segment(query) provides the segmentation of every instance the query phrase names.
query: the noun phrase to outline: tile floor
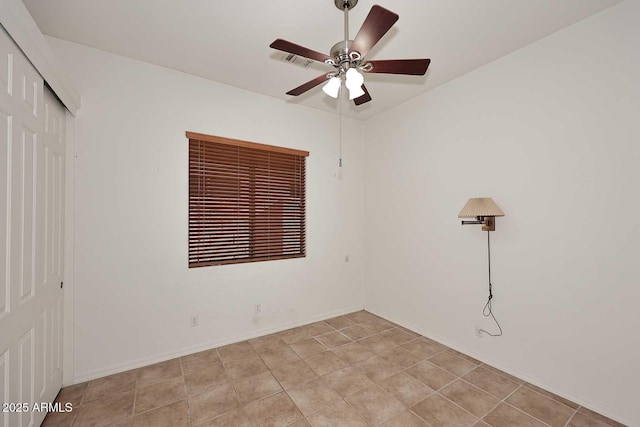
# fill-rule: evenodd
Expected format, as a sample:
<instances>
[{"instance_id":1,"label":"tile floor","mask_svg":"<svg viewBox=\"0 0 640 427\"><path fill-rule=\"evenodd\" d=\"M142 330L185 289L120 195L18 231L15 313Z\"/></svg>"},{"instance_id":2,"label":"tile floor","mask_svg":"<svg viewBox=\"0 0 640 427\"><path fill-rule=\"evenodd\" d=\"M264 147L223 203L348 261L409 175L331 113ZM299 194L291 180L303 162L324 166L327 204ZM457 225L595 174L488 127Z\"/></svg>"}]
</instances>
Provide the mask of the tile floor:
<instances>
[{"instance_id":1,"label":"tile floor","mask_svg":"<svg viewBox=\"0 0 640 427\"><path fill-rule=\"evenodd\" d=\"M552 394L365 311L360 311L312 324L125 372L64 388L56 401L73 403L73 412L48 414L43 426L179 427L186 426L373 426L502 426L602 427L622 425L567 400Z\"/></svg>"}]
</instances>

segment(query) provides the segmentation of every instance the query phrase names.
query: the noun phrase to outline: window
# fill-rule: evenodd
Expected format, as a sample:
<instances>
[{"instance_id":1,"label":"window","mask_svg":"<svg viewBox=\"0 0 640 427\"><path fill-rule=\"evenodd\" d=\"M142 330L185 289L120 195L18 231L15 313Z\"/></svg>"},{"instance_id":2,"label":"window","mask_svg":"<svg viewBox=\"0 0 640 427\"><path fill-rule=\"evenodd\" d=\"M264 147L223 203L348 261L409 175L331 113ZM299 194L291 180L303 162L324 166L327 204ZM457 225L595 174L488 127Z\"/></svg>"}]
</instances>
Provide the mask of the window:
<instances>
[{"instance_id":1,"label":"window","mask_svg":"<svg viewBox=\"0 0 640 427\"><path fill-rule=\"evenodd\" d=\"M195 267L302 257L306 255L305 210L305 160L309 152L188 132L186 136L189 140L189 267Z\"/></svg>"}]
</instances>

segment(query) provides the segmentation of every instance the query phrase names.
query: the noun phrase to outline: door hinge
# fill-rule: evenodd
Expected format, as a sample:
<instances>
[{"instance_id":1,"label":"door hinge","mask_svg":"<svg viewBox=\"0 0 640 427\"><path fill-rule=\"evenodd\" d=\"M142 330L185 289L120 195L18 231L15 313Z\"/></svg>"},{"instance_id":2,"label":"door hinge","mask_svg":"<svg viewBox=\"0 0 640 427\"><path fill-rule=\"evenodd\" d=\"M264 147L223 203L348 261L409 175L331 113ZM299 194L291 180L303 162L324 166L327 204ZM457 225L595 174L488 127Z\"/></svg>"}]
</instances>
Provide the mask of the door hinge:
<instances>
[{"instance_id":1,"label":"door hinge","mask_svg":"<svg viewBox=\"0 0 640 427\"><path fill-rule=\"evenodd\" d=\"M63 287L63 283L65 282L61 281L60 283L60 287L62 290Z\"/></svg>"}]
</instances>

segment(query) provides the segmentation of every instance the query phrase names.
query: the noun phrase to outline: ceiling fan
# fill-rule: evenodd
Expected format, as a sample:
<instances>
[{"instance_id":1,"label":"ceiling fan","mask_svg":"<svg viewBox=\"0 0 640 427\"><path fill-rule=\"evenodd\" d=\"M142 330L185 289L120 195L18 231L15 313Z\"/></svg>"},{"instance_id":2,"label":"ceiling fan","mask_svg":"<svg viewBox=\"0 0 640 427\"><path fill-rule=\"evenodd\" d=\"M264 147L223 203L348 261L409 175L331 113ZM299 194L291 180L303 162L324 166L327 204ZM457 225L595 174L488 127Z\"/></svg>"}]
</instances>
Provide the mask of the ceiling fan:
<instances>
[{"instance_id":1,"label":"ceiling fan","mask_svg":"<svg viewBox=\"0 0 640 427\"><path fill-rule=\"evenodd\" d=\"M409 75L425 75L431 59L365 60L366 55L377 42L382 38L398 19L398 15L378 5L372 7L362 26L353 40L349 40L349 28L348 11L357 5L358 0L334 0L336 7L344 12L344 40L337 43L330 49L330 56L282 39L276 39L269 47L333 66L336 70L317 77L287 92L288 95L297 96L302 94L322 83L326 82L323 90L327 95L337 98L344 77L346 86L349 90L349 99L354 101L355 105L360 105L372 100L364 84L364 78L360 71L367 73L400 74Z\"/></svg>"}]
</instances>

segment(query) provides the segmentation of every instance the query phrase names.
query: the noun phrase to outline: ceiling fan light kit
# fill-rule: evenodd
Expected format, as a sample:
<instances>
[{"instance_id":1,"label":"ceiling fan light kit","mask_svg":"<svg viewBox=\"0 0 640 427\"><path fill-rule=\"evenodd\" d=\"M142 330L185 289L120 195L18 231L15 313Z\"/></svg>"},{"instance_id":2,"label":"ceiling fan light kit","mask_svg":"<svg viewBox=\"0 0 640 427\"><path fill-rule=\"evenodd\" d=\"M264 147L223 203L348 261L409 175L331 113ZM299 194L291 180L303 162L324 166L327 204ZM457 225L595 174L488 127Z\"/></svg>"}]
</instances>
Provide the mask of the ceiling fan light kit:
<instances>
[{"instance_id":1,"label":"ceiling fan light kit","mask_svg":"<svg viewBox=\"0 0 640 427\"><path fill-rule=\"evenodd\" d=\"M340 77L331 77L326 84L322 88L325 93L329 96L333 98L337 98L338 97L342 81Z\"/></svg>"},{"instance_id":2,"label":"ceiling fan light kit","mask_svg":"<svg viewBox=\"0 0 640 427\"><path fill-rule=\"evenodd\" d=\"M335 68L332 72L326 73L287 92L288 95L297 96L323 83L323 91L329 96L337 99L344 77L345 85L349 91L349 99L354 101L355 105L360 105L368 102L372 99L364 84L364 77L362 73L400 74L405 75L425 75L431 59L414 59L380 60L369 61L364 58L374 45L385 35L398 19L398 15L378 5L373 6L353 41L349 39L349 23L348 16L349 10L357 5L358 0L334 0L334 5L344 13L344 40L337 43L330 49L330 55L326 55L297 44L281 39L275 40L269 47L326 64Z\"/></svg>"}]
</instances>

